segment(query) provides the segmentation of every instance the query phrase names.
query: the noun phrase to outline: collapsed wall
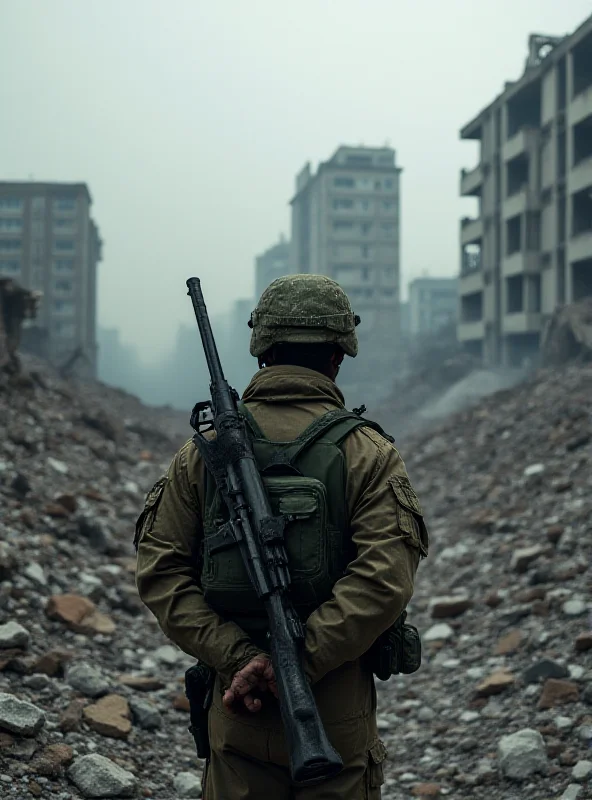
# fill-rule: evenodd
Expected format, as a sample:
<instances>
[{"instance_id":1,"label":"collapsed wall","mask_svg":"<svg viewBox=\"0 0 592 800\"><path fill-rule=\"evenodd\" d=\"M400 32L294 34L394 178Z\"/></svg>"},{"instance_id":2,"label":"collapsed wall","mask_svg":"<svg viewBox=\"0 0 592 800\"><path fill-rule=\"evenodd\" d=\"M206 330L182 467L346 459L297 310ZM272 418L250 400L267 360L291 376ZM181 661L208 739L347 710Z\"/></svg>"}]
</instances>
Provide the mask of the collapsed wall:
<instances>
[{"instance_id":1,"label":"collapsed wall","mask_svg":"<svg viewBox=\"0 0 592 800\"><path fill-rule=\"evenodd\" d=\"M24 320L34 318L37 312L40 294L23 288L11 278L0 278L0 370L10 369L18 370L19 366L17 351L20 341L22 325Z\"/></svg>"}]
</instances>

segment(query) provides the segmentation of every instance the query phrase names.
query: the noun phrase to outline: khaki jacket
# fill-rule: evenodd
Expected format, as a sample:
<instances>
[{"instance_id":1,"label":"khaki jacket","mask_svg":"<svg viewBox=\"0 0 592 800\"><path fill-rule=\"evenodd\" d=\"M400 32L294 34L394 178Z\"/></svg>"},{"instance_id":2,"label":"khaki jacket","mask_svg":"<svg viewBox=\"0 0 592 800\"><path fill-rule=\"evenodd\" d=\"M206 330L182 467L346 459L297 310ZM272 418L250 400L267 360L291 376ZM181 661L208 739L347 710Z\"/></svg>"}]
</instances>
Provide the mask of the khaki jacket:
<instances>
[{"instance_id":1,"label":"khaki jacket","mask_svg":"<svg viewBox=\"0 0 592 800\"><path fill-rule=\"evenodd\" d=\"M409 511L410 507L422 514L401 458L394 446L372 429L360 428L348 436L343 445L347 468L347 488L351 535L358 552L344 576L335 585L332 598L320 606L306 621L305 670L313 684L360 658L403 611L412 596L416 570L421 556L427 555L428 544L426 530ZM156 617L164 633L185 652L216 669L222 688L228 685L234 673L259 652L240 627L219 617L204 601L197 568L201 540L204 493L204 465L194 444L190 440L175 456L168 471L148 495L144 512L138 522L137 588L142 599ZM287 366L277 366L259 370L242 397L267 438L286 441L297 437L316 417L344 405L342 393L331 380L311 370Z\"/></svg>"}]
</instances>

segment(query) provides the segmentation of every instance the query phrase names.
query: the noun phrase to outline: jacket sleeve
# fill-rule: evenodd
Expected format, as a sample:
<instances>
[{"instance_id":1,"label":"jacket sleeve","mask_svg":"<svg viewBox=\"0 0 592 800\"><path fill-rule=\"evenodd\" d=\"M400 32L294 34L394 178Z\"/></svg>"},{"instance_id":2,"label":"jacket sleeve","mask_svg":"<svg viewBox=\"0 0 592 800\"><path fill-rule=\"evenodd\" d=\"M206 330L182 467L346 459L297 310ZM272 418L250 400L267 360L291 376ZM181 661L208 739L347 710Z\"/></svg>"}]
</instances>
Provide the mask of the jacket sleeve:
<instances>
[{"instance_id":1,"label":"jacket sleeve","mask_svg":"<svg viewBox=\"0 0 592 800\"><path fill-rule=\"evenodd\" d=\"M185 652L215 669L221 677L223 687L229 685L234 673L260 652L252 643L246 633L234 623L225 621L206 604L199 582L199 562L203 529L197 488L203 475L203 466L193 442L188 442L175 456L166 475L155 486L148 496L144 510L138 521L136 535L138 549L136 576L137 587L142 600L155 616L163 632Z\"/></svg>"},{"instance_id":2,"label":"jacket sleeve","mask_svg":"<svg viewBox=\"0 0 592 800\"><path fill-rule=\"evenodd\" d=\"M421 555L427 555L428 537L417 497L408 479L403 461L394 446L370 429L361 429L346 440L346 457L348 469L347 493L350 506L350 527L356 555L342 578L334 586L332 598L320 606L309 618L306 625L305 669L312 684L343 664L361 657L381 634L394 622L406 607L413 593L415 575Z\"/></svg>"}]
</instances>

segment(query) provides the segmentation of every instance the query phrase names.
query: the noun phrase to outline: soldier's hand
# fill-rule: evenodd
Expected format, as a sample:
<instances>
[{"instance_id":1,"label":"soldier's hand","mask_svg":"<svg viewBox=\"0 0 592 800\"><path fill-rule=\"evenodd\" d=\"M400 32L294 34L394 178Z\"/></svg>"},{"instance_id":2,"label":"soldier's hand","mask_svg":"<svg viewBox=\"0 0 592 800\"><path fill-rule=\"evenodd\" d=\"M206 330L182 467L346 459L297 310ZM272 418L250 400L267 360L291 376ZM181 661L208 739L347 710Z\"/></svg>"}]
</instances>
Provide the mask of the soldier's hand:
<instances>
[{"instance_id":1,"label":"soldier's hand","mask_svg":"<svg viewBox=\"0 0 592 800\"><path fill-rule=\"evenodd\" d=\"M254 658L244 667L235 674L229 687L223 695L223 703L228 709L236 710L244 705L250 712L258 712L262 707L261 699L255 695L269 690L277 699L278 693L273 667L269 657L262 655Z\"/></svg>"}]
</instances>

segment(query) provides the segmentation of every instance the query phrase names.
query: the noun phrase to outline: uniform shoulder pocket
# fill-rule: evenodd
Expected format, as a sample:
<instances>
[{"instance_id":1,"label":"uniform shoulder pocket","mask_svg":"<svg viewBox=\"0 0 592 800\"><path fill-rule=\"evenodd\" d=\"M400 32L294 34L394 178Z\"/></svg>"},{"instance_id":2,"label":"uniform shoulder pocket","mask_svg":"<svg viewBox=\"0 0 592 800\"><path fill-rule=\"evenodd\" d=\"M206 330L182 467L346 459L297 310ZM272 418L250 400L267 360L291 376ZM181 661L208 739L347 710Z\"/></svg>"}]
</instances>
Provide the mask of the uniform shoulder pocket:
<instances>
[{"instance_id":1,"label":"uniform shoulder pocket","mask_svg":"<svg viewBox=\"0 0 592 800\"><path fill-rule=\"evenodd\" d=\"M154 524L159 504L167 482L167 477L163 475L154 485L147 495L143 510L137 520L135 528L134 545L136 552L143 536L151 530Z\"/></svg>"},{"instance_id":2,"label":"uniform shoulder pocket","mask_svg":"<svg viewBox=\"0 0 592 800\"><path fill-rule=\"evenodd\" d=\"M399 476L393 475L388 480L396 498L397 517L398 525L402 533L408 535L410 544L418 549L423 557L428 556L429 542L429 536L419 500L407 476Z\"/></svg>"}]
</instances>

